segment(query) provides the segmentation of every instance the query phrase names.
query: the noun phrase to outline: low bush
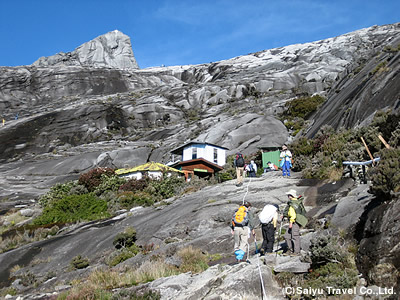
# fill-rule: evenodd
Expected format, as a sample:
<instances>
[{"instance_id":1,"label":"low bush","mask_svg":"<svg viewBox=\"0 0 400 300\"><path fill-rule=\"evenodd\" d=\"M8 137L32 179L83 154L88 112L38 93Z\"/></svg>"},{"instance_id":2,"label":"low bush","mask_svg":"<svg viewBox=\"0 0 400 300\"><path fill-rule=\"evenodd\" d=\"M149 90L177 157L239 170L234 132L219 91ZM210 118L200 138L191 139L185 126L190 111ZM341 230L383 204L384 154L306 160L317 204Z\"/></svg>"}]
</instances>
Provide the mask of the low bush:
<instances>
[{"instance_id":1,"label":"low bush","mask_svg":"<svg viewBox=\"0 0 400 300\"><path fill-rule=\"evenodd\" d=\"M299 287L304 291L308 291L310 288L317 291L322 291L326 298L333 289L349 289L355 287L358 281L358 271L355 264L353 249L355 245L343 239L333 236L328 233L328 235L319 236L311 240L310 251L311 266L309 274L295 274L287 272L283 272L276 275L276 278L280 285L284 287L288 286ZM290 299L316 299L308 293L300 294L290 295Z\"/></svg>"},{"instance_id":2,"label":"low bush","mask_svg":"<svg viewBox=\"0 0 400 300\"><path fill-rule=\"evenodd\" d=\"M219 182L223 182L237 178L236 177L236 170L234 166L234 163L235 155L231 155L226 158L226 163L223 167L223 170L217 173L219 174L217 174Z\"/></svg>"},{"instance_id":3,"label":"low bush","mask_svg":"<svg viewBox=\"0 0 400 300\"><path fill-rule=\"evenodd\" d=\"M140 179L129 179L127 182L120 186L120 191L132 191L130 192L137 191L142 191L149 186L150 178L148 177L144 177Z\"/></svg>"},{"instance_id":4,"label":"low bush","mask_svg":"<svg viewBox=\"0 0 400 300\"><path fill-rule=\"evenodd\" d=\"M373 169L372 174L372 182L371 191L378 197L384 199L391 199L394 193L400 192L400 159L399 161L400 153L400 149L383 149L381 152L381 159L377 167Z\"/></svg>"},{"instance_id":5,"label":"low bush","mask_svg":"<svg viewBox=\"0 0 400 300\"><path fill-rule=\"evenodd\" d=\"M111 176L115 174L114 170L110 168L95 168L85 173L80 175L78 182L79 184L85 186L88 190L90 192L94 191L97 186L101 184L102 180L102 175Z\"/></svg>"},{"instance_id":6,"label":"low bush","mask_svg":"<svg viewBox=\"0 0 400 300\"><path fill-rule=\"evenodd\" d=\"M72 269L83 269L89 266L89 261L88 259L83 257L80 255L78 255L71 260L70 265Z\"/></svg>"},{"instance_id":7,"label":"low bush","mask_svg":"<svg viewBox=\"0 0 400 300\"><path fill-rule=\"evenodd\" d=\"M297 98L293 100L286 102L285 106L285 110L279 117L284 123L284 124L291 133L292 136L296 136L303 128L305 128L307 122L305 120L314 112L318 109L318 107L326 100L322 96L316 95L314 96Z\"/></svg>"},{"instance_id":8,"label":"low bush","mask_svg":"<svg viewBox=\"0 0 400 300\"><path fill-rule=\"evenodd\" d=\"M98 196L101 196L103 193L108 192L117 192L120 188L122 185L126 183L125 179L120 177L117 175L108 175L102 174L100 177L100 182L94 189L93 193Z\"/></svg>"},{"instance_id":9,"label":"low bush","mask_svg":"<svg viewBox=\"0 0 400 300\"><path fill-rule=\"evenodd\" d=\"M123 248L119 250L112 253L107 259L107 265L111 267L113 267L126 260L132 257L136 256L139 251L139 248L134 246L127 248Z\"/></svg>"},{"instance_id":10,"label":"low bush","mask_svg":"<svg viewBox=\"0 0 400 300\"><path fill-rule=\"evenodd\" d=\"M181 190L185 184L184 178L174 175L170 176L163 176L162 180L152 180L146 190L148 193L159 198L159 200L166 199L174 196L178 194Z\"/></svg>"},{"instance_id":11,"label":"low bush","mask_svg":"<svg viewBox=\"0 0 400 300\"><path fill-rule=\"evenodd\" d=\"M113 244L116 249L126 248L130 247L134 245L137 238L136 237L136 230L132 227L128 227L122 232L117 234L115 238L114 239Z\"/></svg>"},{"instance_id":12,"label":"low bush","mask_svg":"<svg viewBox=\"0 0 400 300\"><path fill-rule=\"evenodd\" d=\"M398 144L400 141L400 116L392 114L389 110L389 112L377 112L373 120L369 126L349 130L343 129L336 131L329 126L323 126L317 134L311 140L304 137L298 139L289 146L292 151L294 159L294 164L293 169L296 171L302 171L304 177L311 178L337 180L341 178L343 171L343 161L366 161L371 159L368 154L360 138L363 137L367 144L371 153L376 157L386 155L382 152L384 145L377 136L381 135L389 142L394 149L398 149ZM387 197L388 192L383 192L383 186L386 185L388 189L397 189L389 183L387 186L384 182L386 178L377 176L374 181L381 187L376 189L377 194L382 189L381 196ZM390 172L388 167L382 167L382 169L377 171L377 174ZM391 160L389 153L387 157L381 160L378 165L391 163L383 163L384 160ZM393 154L393 159L396 155L397 154Z\"/></svg>"},{"instance_id":13,"label":"low bush","mask_svg":"<svg viewBox=\"0 0 400 300\"><path fill-rule=\"evenodd\" d=\"M119 193L117 196L118 202L120 207L125 209L129 209L136 206L149 206L153 205L155 201L154 200L155 197L146 192L142 191L134 192L130 191L126 191L126 192Z\"/></svg>"},{"instance_id":14,"label":"low bush","mask_svg":"<svg viewBox=\"0 0 400 300\"><path fill-rule=\"evenodd\" d=\"M208 257L207 253L203 253L200 249L196 249L191 246L178 250L177 254L181 259L182 260L182 264L180 265L179 270L184 273L187 272L191 271L193 273L199 273L205 271L208 267Z\"/></svg>"},{"instance_id":15,"label":"low bush","mask_svg":"<svg viewBox=\"0 0 400 300\"><path fill-rule=\"evenodd\" d=\"M49 191L45 194L40 197L39 198L39 204L43 207L44 207L50 204L63 198L71 193L71 190L75 189L78 185L78 183L73 181L69 181L71 182L63 183L58 183L51 187Z\"/></svg>"},{"instance_id":16,"label":"low bush","mask_svg":"<svg viewBox=\"0 0 400 300\"><path fill-rule=\"evenodd\" d=\"M317 110L317 109L325 100L325 98L321 96L317 95L314 95L316 96L298 98L288 102L285 103L286 110L283 115L293 118L297 118L296 117L300 118L305 119L312 113Z\"/></svg>"},{"instance_id":17,"label":"low bush","mask_svg":"<svg viewBox=\"0 0 400 300\"><path fill-rule=\"evenodd\" d=\"M96 198L94 195L88 194L82 195L74 195L66 196L60 200L52 203L45 207L41 215L32 222L37 225L41 225L57 223L66 223L80 221L89 221L109 217L110 215L107 211L107 205L106 201Z\"/></svg>"}]
</instances>

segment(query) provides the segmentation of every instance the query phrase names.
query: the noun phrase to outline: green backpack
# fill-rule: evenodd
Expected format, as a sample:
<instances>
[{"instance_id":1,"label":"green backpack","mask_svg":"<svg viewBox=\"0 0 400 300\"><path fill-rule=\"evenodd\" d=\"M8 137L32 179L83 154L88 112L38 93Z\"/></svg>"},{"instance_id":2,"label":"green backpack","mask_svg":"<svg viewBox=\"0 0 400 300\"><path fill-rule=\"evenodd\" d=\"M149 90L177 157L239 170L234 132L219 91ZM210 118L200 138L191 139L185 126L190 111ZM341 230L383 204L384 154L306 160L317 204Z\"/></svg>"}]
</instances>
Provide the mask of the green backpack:
<instances>
[{"instance_id":1,"label":"green backpack","mask_svg":"<svg viewBox=\"0 0 400 300\"><path fill-rule=\"evenodd\" d=\"M300 226L304 227L307 225L308 221L307 217L304 215L306 215L306 211L303 202L300 200L291 200L289 203L290 206L295 210L296 214L296 218L295 222L299 224Z\"/></svg>"}]
</instances>

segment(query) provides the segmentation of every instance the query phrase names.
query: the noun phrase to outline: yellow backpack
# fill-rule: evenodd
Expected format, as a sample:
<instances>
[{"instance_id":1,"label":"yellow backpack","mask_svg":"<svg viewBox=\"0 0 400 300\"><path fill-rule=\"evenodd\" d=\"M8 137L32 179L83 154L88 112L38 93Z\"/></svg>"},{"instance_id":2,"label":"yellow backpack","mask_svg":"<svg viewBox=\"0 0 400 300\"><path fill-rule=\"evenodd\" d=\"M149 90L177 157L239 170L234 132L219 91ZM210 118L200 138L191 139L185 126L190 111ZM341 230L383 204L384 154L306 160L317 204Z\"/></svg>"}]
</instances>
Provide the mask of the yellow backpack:
<instances>
[{"instance_id":1,"label":"yellow backpack","mask_svg":"<svg viewBox=\"0 0 400 300\"><path fill-rule=\"evenodd\" d=\"M232 222L233 226L237 225L241 225L243 226L247 225L249 221L247 212L247 208L244 206L240 206L238 210L235 213L232 218Z\"/></svg>"}]
</instances>

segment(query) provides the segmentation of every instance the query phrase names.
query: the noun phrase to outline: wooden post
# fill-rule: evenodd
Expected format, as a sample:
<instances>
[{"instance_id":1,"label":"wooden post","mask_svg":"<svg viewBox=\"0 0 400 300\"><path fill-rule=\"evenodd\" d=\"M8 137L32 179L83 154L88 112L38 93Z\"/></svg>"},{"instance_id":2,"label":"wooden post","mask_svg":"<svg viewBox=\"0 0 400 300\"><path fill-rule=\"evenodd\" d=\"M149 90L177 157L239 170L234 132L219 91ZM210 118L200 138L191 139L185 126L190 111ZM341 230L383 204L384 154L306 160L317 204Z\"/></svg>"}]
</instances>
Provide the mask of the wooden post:
<instances>
[{"instance_id":1,"label":"wooden post","mask_svg":"<svg viewBox=\"0 0 400 300\"><path fill-rule=\"evenodd\" d=\"M379 140L380 139L387 149L390 149L390 146L384 139L381 135L378 135Z\"/></svg>"},{"instance_id":2,"label":"wooden post","mask_svg":"<svg viewBox=\"0 0 400 300\"><path fill-rule=\"evenodd\" d=\"M361 139L370 157L372 161L372 164L375 165L374 158L369 150L369 149L364 139L363 138L362 136Z\"/></svg>"}]
</instances>

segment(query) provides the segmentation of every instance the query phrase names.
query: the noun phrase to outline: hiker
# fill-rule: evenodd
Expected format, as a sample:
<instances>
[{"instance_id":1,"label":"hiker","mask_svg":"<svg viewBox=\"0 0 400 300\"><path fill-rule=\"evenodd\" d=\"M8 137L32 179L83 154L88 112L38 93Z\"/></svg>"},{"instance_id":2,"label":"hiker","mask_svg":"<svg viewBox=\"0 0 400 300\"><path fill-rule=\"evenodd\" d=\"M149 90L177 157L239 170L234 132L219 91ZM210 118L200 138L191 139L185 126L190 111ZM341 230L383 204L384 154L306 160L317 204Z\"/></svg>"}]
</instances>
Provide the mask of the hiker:
<instances>
[{"instance_id":1,"label":"hiker","mask_svg":"<svg viewBox=\"0 0 400 300\"><path fill-rule=\"evenodd\" d=\"M247 176L252 177L256 177L257 167L257 166L254 161L255 160L251 160L250 165L249 163L246 167L246 173L247 171L249 175Z\"/></svg>"},{"instance_id":2,"label":"hiker","mask_svg":"<svg viewBox=\"0 0 400 300\"><path fill-rule=\"evenodd\" d=\"M5 119L3 117L2 122L2 126L5 126Z\"/></svg>"},{"instance_id":3,"label":"hiker","mask_svg":"<svg viewBox=\"0 0 400 300\"><path fill-rule=\"evenodd\" d=\"M267 164L267 168L265 168L265 172L277 171L278 169L278 167L273 163L269 161Z\"/></svg>"},{"instance_id":4,"label":"hiker","mask_svg":"<svg viewBox=\"0 0 400 300\"><path fill-rule=\"evenodd\" d=\"M292 155L286 144L285 143L282 147L282 150L280 154L281 160L282 174L284 178L286 176L290 177L290 168L292 167L291 158L292 160Z\"/></svg>"},{"instance_id":5,"label":"hiker","mask_svg":"<svg viewBox=\"0 0 400 300\"><path fill-rule=\"evenodd\" d=\"M262 245L260 249L260 255L262 256L266 253L272 253L275 239L275 232L277 225L279 208L277 204L268 204L264 206L264 207L259 216L259 219L261 223L261 227L262 231L263 241Z\"/></svg>"},{"instance_id":6,"label":"hiker","mask_svg":"<svg viewBox=\"0 0 400 300\"><path fill-rule=\"evenodd\" d=\"M239 262L243 260L244 256L248 250L249 246L248 239L251 232L255 238L255 231L254 229L255 225L255 221L253 213L251 211L251 203L247 201L242 205L238 209L234 214L232 218L231 227L234 238L234 251L237 261Z\"/></svg>"},{"instance_id":7,"label":"hiker","mask_svg":"<svg viewBox=\"0 0 400 300\"><path fill-rule=\"evenodd\" d=\"M234 165L236 169L237 178L236 185L238 187L242 186L243 184L243 178L244 168L245 162L242 154L241 153L237 153L234 161Z\"/></svg>"},{"instance_id":8,"label":"hiker","mask_svg":"<svg viewBox=\"0 0 400 300\"><path fill-rule=\"evenodd\" d=\"M308 221L305 215L306 211L300 196L297 196L296 190L292 189L286 193L289 200L282 217L283 218L285 217L289 219L289 228L284 235L286 241L287 247L287 254L299 255L301 250L300 227L305 227Z\"/></svg>"}]
</instances>

